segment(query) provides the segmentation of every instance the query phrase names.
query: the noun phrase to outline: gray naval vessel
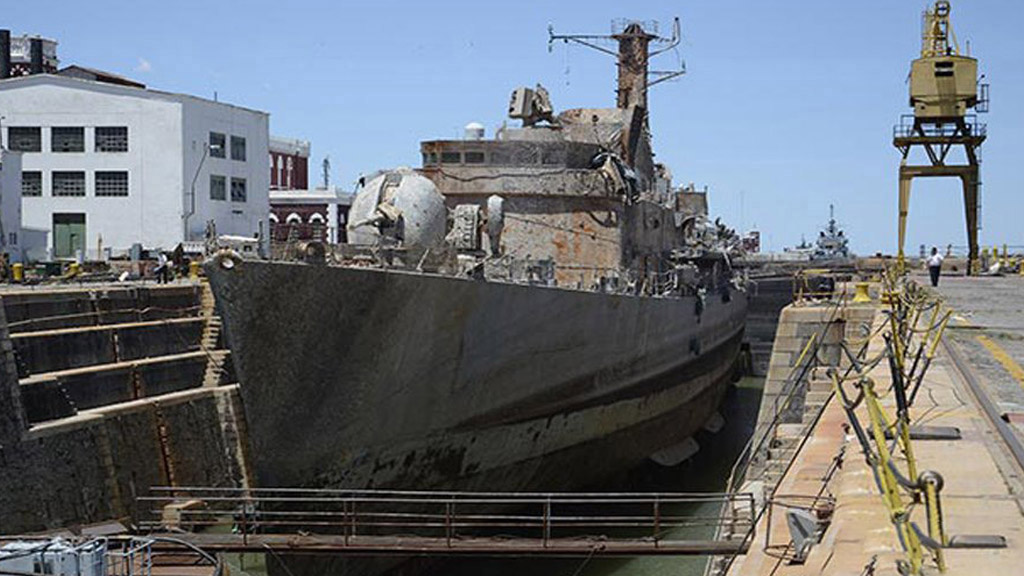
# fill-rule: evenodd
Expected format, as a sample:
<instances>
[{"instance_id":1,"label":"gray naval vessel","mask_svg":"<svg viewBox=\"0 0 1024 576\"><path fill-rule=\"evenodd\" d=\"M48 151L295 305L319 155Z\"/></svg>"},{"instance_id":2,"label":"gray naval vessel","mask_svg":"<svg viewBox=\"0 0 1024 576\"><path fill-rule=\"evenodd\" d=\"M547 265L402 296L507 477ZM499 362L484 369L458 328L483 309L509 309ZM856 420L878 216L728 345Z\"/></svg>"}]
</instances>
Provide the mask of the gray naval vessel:
<instances>
[{"instance_id":1,"label":"gray naval vessel","mask_svg":"<svg viewBox=\"0 0 1024 576\"><path fill-rule=\"evenodd\" d=\"M508 113L523 125L503 128L490 140L472 125L464 139L423 141L421 168L381 171L362 180L347 221L348 243L335 247L308 245L299 262L249 260L224 250L205 263L240 380L257 483L266 486L558 490L587 485L653 457L670 464L681 452L680 446L713 416L733 374L743 335L748 299L742 281L731 271L730 256L740 243L734 232L707 220L705 194L673 187L669 169L654 161L647 114L648 45L660 39L633 22L614 35L619 51L618 100L615 108L554 111L543 87L516 89Z\"/></svg>"}]
</instances>

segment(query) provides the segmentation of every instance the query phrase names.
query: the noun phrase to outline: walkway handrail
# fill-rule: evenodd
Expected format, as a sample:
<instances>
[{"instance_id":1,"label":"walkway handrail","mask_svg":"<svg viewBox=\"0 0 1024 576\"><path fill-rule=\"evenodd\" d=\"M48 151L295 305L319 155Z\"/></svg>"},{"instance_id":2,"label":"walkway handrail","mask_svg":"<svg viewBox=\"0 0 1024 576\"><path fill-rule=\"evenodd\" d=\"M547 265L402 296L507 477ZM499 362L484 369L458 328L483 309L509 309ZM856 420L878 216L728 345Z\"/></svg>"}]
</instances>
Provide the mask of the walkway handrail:
<instances>
[{"instance_id":1,"label":"walkway handrail","mask_svg":"<svg viewBox=\"0 0 1024 576\"><path fill-rule=\"evenodd\" d=\"M346 544L349 538L364 537L424 538L451 549L459 538L491 538L508 536L533 539L545 546L558 543L560 539L592 536L621 541L642 539L655 547L689 541L677 529L704 526L717 527L724 523L752 525L756 513L753 494L627 493L492 493L373 490L328 490L293 488L259 489L188 487L154 487L149 495L137 498L138 526L147 531L228 529L242 537L261 534L314 534L344 536ZM725 513L693 513L694 506L719 505Z\"/></svg>"}]
</instances>

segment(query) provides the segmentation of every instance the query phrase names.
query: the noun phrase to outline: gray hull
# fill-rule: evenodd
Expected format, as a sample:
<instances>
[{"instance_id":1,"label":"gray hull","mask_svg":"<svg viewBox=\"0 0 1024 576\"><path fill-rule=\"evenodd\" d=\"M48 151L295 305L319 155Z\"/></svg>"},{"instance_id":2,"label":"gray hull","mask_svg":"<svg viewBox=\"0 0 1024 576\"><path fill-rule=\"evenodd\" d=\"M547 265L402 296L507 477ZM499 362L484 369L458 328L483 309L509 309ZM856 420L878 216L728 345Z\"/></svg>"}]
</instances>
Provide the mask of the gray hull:
<instances>
[{"instance_id":1,"label":"gray hull","mask_svg":"<svg viewBox=\"0 0 1024 576\"><path fill-rule=\"evenodd\" d=\"M240 379L257 482L264 486L394 487L506 490L552 490L584 485L630 465L695 433L719 403L739 350L748 305L744 292L709 295L700 312L695 298L650 298L498 283L375 269L244 261L229 271L213 264L207 267Z\"/></svg>"}]
</instances>

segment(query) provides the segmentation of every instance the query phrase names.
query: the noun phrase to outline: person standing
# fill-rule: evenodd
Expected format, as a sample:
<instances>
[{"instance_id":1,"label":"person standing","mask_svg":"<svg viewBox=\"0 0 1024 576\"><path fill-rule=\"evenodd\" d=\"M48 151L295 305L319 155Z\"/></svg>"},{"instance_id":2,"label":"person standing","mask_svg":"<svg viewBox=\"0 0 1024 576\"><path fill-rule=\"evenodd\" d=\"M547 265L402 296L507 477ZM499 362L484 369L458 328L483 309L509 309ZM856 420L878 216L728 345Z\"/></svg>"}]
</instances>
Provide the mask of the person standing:
<instances>
[{"instance_id":1,"label":"person standing","mask_svg":"<svg viewBox=\"0 0 1024 576\"><path fill-rule=\"evenodd\" d=\"M169 264L167 256L162 251L158 253L157 264L155 271L158 283L163 284L167 282L169 274Z\"/></svg>"},{"instance_id":2,"label":"person standing","mask_svg":"<svg viewBox=\"0 0 1024 576\"><path fill-rule=\"evenodd\" d=\"M933 247L931 251L931 255L928 260L928 267L932 286L937 287L938 285L943 259L942 255L938 253L937 248Z\"/></svg>"}]
</instances>

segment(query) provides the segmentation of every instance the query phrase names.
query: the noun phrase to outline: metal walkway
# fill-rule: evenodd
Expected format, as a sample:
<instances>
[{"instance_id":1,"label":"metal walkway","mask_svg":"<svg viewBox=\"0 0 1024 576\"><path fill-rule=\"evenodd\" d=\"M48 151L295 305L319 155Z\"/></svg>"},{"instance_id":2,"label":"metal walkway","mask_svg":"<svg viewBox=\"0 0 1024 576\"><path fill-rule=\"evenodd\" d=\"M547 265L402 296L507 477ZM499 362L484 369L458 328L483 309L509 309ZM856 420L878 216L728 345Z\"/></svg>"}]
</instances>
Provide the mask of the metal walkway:
<instances>
[{"instance_id":1,"label":"metal walkway","mask_svg":"<svg viewBox=\"0 0 1024 576\"><path fill-rule=\"evenodd\" d=\"M709 535L728 522L735 533L746 534L753 520L754 502L750 494L621 493L617 494L431 492L427 491L358 491L291 489L175 488L152 488L152 495L138 498L140 528L153 536L172 535L210 552L283 552L305 554L487 556L614 556L743 554L748 546L745 540L711 540Z\"/></svg>"}]
</instances>

